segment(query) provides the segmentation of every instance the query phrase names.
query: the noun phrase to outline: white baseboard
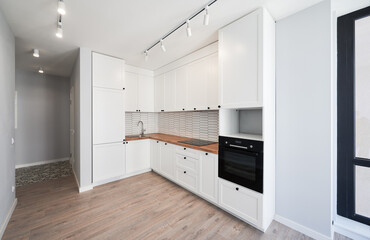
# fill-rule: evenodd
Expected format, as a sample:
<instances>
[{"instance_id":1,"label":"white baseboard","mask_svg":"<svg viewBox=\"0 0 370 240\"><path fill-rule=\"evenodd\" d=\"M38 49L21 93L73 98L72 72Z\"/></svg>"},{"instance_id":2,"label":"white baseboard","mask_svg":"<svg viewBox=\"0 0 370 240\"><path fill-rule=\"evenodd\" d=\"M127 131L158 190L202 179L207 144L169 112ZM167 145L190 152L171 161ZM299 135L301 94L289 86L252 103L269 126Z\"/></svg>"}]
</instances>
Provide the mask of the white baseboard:
<instances>
[{"instance_id":1,"label":"white baseboard","mask_svg":"<svg viewBox=\"0 0 370 240\"><path fill-rule=\"evenodd\" d=\"M96 182L95 182L91 185L95 186L93 187L105 184L112 182L117 181L130 177L141 174L148 172L149 172L153 169L149 168L147 169L142 170L132 173L121 176L119 176L103 180Z\"/></svg>"},{"instance_id":2,"label":"white baseboard","mask_svg":"<svg viewBox=\"0 0 370 240\"><path fill-rule=\"evenodd\" d=\"M9 210L7 215L5 219L4 218L4 222L1 224L0 233L0 239L2 239L4 233L9 222L12 215L17 204L17 198L15 198L11 207Z\"/></svg>"},{"instance_id":3,"label":"white baseboard","mask_svg":"<svg viewBox=\"0 0 370 240\"><path fill-rule=\"evenodd\" d=\"M93 185L89 185L87 186L81 187L78 179L75 172L74 168L72 167L73 174L75 178L77 186L78 186L79 192L80 193L88 191L93 189Z\"/></svg>"},{"instance_id":4,"label":"white baseboard","mask_svg":"<svg viewBox=\"0 0 370 240\"><path fill-rule=\"evenodd\" d=\"M63 161L66 161L70 159L69 157L65 157L65 158L56 159L41 161L32 163L24 164L20 164L15 166L16 169L21 168L27 167L40 165L52 163Z\"/></svg>"},{"instance_id":5,"label":"white baseboard","mask_svg":"<svg viewBox=\"0 0 370 240\"><path fill-rule=\"evenodd\" d=\"M278 222L289 227L306 235L317 240L331 240L331 237L329 236L324 235L312 229L306 227L293 221L278 215L275 215L274 219Z\"/></svg>"},{"instance_id":6,"label":"white baseboard","mask_svg":"<svg viewBox=\"0 0 370 240\"><path fill-rule=\"evenodd\" d=\"M352 239L361 240L366 240L370 239L370 227L364 224L339 216L336 216L334 223L334 231L342 235Z\"/></svg>"}]
</instances>

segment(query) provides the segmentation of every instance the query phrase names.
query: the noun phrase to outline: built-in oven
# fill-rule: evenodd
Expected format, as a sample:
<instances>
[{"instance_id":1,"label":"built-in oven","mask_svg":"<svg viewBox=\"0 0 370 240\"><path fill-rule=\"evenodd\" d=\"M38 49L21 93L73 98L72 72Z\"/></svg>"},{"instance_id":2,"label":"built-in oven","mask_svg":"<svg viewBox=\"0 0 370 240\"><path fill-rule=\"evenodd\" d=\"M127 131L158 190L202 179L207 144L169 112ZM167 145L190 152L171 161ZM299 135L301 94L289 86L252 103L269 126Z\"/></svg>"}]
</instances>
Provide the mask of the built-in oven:
<instances>
[{"instance_id":1,"label":"built-in oven","mask_svg":"<svg viewBox=\"0 0 370 240\"><path fill-rule=\"evenodd\" d=\"M263 193L263 142L254 140L227 137L219 136L219 177L258 192Z\"/></svg>"}]
</instances>

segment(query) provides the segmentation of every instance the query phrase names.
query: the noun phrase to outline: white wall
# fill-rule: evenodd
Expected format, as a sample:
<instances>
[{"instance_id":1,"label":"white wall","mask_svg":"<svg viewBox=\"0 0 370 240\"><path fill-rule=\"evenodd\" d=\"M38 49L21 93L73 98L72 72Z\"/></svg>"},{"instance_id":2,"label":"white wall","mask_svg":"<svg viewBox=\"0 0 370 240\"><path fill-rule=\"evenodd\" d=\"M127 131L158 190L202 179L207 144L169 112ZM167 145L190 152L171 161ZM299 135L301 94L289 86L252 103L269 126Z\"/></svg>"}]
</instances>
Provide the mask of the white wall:
<instances>
[{"instance_id":1,"label":"white wall","mask_svg":"<svg viewBox=\"0 0 370 240\"><path fill-rule=\"evenodd\" d=\"M52 160L65 158L69 159L69 79L67 78L42 74L35 72L16 70L15 79L15 86L17 93L17 128L15 132L16 136L16 165L30 164L36 162Z\"/></svg>"},{"instance_id":2,"label":"white wall","mask_svg":"<svg viewBox=\"0 0 370 240\"><path fill-rule=\"evenodd\" d=\"M331 127L331 57L332 43L331 34L332 29L330 1L327 0L277 22L276 27L276 145L276 219L317 239L326 239L331 237L332 203L332 157L331 152L332 148Z\"/></svg>"},{"instance_id":3,"label":"white wall","mask_svg":"<svg viewBox=\"0 0 370 240\"><path fill-rule=\"evenodd\" d=\"M11 144L11 138L14 137L14 101L15 79L15 42L14 37L0 9L0 157L0 235L1 238L6 226L6 222L10 216L8 215L15 200L15 195L12 191L12 186L15 186L15 150L14 145Z\"/></svg>"},{"instance_id":4,"label":"white wall","mask_svg":"<svg viewBox=\"0 0 370 240\"><path fill-rule=\"evenodd\" d=\"M75 63L71 78L71 87L74 86L74 104L75 112L74 116L75 132L75 157L73 167L80 188L80 192L91 189L92 179L92 113L91 109L92 105L92 100L91 61L91 51L85 48L80 48L78 57Z\"/></svg>"}]
</instances>

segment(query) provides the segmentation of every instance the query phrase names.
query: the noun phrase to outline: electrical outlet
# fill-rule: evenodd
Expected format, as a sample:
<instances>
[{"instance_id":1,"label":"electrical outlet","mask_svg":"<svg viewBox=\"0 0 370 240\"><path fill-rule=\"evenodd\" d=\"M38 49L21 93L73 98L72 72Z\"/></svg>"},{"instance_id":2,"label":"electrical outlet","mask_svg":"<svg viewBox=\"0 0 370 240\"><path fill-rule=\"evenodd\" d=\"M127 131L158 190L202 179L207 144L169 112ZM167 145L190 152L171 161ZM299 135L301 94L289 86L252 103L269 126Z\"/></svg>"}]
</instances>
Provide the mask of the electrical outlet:
<instances>
[{"instance_id":1,"label":"electrical outlet","mask_svg":"<svg viewBox=\"0 0 370 240\"><path fill-rule=\"evenodd\" d=\"M15 190L15 186L12 186L12 191L14 194Z\"/></svg>"}]
</instances>

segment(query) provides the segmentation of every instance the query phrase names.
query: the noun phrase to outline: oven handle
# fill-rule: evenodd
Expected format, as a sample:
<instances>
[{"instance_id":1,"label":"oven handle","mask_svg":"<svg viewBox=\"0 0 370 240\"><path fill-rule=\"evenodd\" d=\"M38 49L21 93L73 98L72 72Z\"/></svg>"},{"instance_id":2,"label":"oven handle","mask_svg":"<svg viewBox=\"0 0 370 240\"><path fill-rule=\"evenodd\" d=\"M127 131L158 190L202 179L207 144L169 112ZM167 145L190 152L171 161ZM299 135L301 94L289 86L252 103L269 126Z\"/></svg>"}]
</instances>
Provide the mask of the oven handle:
<instances>
[{"instance_id":1,"label":"oven handle","mask_svg":"<svg viewBox=\"0 0 370 240\"><path fill-rule=\"evenodd\" d=\"M248 147L241 146L230 144L229 145L230 147L241 148L239 149L244 149L248 150Z\"/></svg>"}]
</instances>

